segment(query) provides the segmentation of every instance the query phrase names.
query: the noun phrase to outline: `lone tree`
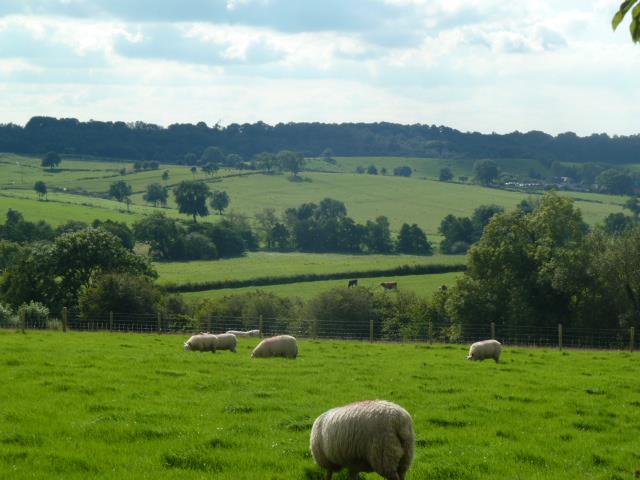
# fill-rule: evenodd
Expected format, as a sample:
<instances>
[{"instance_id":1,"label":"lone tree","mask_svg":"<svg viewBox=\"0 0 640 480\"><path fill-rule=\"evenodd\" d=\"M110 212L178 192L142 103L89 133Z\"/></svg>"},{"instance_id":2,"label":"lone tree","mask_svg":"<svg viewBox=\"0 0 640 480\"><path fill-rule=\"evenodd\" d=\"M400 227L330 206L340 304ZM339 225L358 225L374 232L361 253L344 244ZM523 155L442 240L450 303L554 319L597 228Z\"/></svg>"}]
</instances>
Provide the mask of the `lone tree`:
<instances>
[{"instance_id":1,"label":"lone tree","mask_svg":"<svg viewBox=\"0 0 640 480\"><path fill-rule=\"evenodd\" d=\"M294 177L300 172L304 163L304 158L302 153L293 151L286 150L282 150L277 154L276 158L279 165L282 170L291 171Z\"/></svg>"},{"instance_id":2,"label":"lone tree","mask_svg":"<svg viewBox=\"0 0 640 480\"><path fill-rule=\"evenodd\" d=\"M207 216L209 213L206 203L206 201L210 194L209 188L205 183L197 181L182 181L174 190L174 195L180 212L188 215L192 215L194 222L197 223L197 216Z\"/></svg>"},{"instance_id":3,"label":"lone tree","mask_svg":"<svg viewBox=\"0 0 640 480\"><path fill-rule=\"evenodd\" d=\"M109 196L116 199L117 201L126 203L127 207L127 211L129 211L129 206L131 202L130 195L131 197L132 191L131 186L124 181L120 180L111 184L109 191Z\"/></svg>"},{"instance_id":4,"label":"lone tree","mask_svg":"<svg viewBox=\"0 0 640 480\"><path fill-rule=\"evenodd\" d=\"M494 179L498 177L499 172L497 164L491 160L481 160L474 163L474 171L476 180L480 183L485 186L489 185Z\"/></svg>"},{"instance_id":5,"label":"lone tree","mask_svg":"<svg viewBox=\"0 0 640 480\"><path fill-rule=\"evenodd\" d=\"M162 175L162 180L166 182L169 178L170 174L169 175L169 170L165 170Z\"/></svg>"},{"instance_id":6,"label":"lone tree","mask_svg":"<svg viewBox=\"0 0 640 480\"><path fill-rule=\"evenodd\" d=\"M445 182L452 180L454 176L450 168L446 167L445 167L441 169L440 168L439 176L439 180Z\"/></svg>"},{"instance_id":7,"label":"lone tree","mask_svg":"<svg viewBox=\"0 0 640 480\"><path fill-rule=\"evenodd\" d=\"M210 203L210 205L213 209L218 211L221 216L224 209L227 208L230 202L230 199L226 191L213 191Z\"/></svg>"},{"instance_id":8,"label":"lone tree","mask_svg":"<svg viewBox=\"0 0 640 480\"><path fill-rule=\"evenodd\" d=\"M627 13L635 4L639 4L632 10L631 15L632 18L630 26L630 31L631 37L634 43L640 42L640 0L626 0L621 3L618 11L617 11L612 20L612 29L615 31L624 18Z\"/></svg>"},{"instance_id":9,"label":"lone tree","mask_svg":"<svg viewBox=\"0 0 640 480\"><path fill-rule=\"evenodd\" d=\"M146 202L153 203L155 208L159 203L165 207L167 203L168 193L168 188L158 183L153 183L148 185L147 186L147 192L143 196L143 198Z\"/></svg>"},{"instance_id":10,"label":"lone tree","mask_svg":"<svg viewBox=\"0 0 640 480\"><path fill-rule=\"evenodd\" d=\"M51 151L52 152L48 152L42 159L41 162L41 166L43 167L47 167L51 169L53 169L53 167L57 167L61 162L61 160L60 156L56 153Z\"/></svg>"},{"instance_id":11,"label":"lone tree","mask_svg":"<svg viewBox=\"0 0 640 480\"><path fill-rule=\"evenodd\" d=\"M41 200L44 198L46 201L47 191L47 187L44 181L37 181L34 186L34 190L35 190L37 194L39 199Z\"/></svg>"}]
</instances>

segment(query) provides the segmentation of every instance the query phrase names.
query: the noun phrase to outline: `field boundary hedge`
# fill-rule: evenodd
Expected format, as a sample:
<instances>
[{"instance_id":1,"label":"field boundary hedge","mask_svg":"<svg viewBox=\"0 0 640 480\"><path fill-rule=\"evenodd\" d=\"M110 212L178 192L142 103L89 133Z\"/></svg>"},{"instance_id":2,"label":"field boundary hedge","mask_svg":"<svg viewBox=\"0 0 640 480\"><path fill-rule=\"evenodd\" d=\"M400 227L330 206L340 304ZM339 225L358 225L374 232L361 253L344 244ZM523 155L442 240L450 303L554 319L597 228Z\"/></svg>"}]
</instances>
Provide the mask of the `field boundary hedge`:
<instances>
[{"instance_id":1,"label":"field boundary hedge","mask_svg":"<svg viewBox=\"0 0 640 480\"><path fill-rule=\"evenodd\" d=\"M318 281L389 276L423 275L466 271L466 264L454 265L432 264L430 265L407 265L386 269L376 269L360 271L352 271L320 274L303 274L284 276L272 276L256 277L248 279L209 281L203 282L169 283L161 286L166 292L193 292L209 290L216 290L230 288L239 288L255 286L264 286Z\"/></svg>"}]
</instances>

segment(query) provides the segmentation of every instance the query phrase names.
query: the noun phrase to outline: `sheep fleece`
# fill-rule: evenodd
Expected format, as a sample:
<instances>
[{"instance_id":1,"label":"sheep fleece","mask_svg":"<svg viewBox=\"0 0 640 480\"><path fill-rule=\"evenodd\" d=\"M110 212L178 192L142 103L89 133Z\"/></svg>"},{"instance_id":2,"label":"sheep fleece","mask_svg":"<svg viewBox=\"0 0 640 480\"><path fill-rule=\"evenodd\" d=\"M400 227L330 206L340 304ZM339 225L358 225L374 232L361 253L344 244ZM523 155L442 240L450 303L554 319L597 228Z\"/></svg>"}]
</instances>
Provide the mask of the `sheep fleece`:
<instances>
[{"instance_id":1,"label":"sheep fleece","mask_svg":"<svg viewBox=\"0 0 640 480\"><path fill-rule=\"evenodd\" d=\"M467 359L472 360L482 360L492 358L497 362L499 361L502 350L502 345L496 340L485 340L473 343L470 347Z\"/></svg>"},{"instance_id":2,"label":"sheep fleece","mask_svg":"<svg viewBox=\"0 0 640 480\"><path fill-rule=\"evenodd\" d=\"M216 348L216 337L213 335L205 333L203 333L191 336L184 344L184 349L188 351L208 351L215 352Z\"/></svg>"},{"instance_id":3,"label":"sheep fleece","mask_svg":"<svg viewBox=\"0 0 640 480\"><path fill-rule=\"evenodd\" d=\"M375 400L354 403L327 411L318 417L313 424L310 441L310 449L315 462L329 472L327 479L331 478L333 472L347 467L353 476L359 472L375 472L389 480L403 480L412 462L415 445L415 436L412 418L406 410L398 405L384 400Z\"/></svg>"},{"instance_id":4,"label":"sheep fleece","mask_svg":"<svg viewBox=\"0 0 640 480\"><path fill-rule=\"evenodd\" d=\"M295 337L287 335L283 335L265 339L256 346L252 353L252 357L259 358L280 356L290 358L296 358L298 353L298 347Z\"/></svg>"},{"instance_id":5,"label":"sheep fleece","mask_svg":"<svg viewBox=\"0 0 640 480\"><path fill-rule=\"evenodd\" d=\"M216 339L216 350L229 350L235 353L236 351L237 339L235 335L227 333L215 335Z\"/></svg>"}]
</instances>

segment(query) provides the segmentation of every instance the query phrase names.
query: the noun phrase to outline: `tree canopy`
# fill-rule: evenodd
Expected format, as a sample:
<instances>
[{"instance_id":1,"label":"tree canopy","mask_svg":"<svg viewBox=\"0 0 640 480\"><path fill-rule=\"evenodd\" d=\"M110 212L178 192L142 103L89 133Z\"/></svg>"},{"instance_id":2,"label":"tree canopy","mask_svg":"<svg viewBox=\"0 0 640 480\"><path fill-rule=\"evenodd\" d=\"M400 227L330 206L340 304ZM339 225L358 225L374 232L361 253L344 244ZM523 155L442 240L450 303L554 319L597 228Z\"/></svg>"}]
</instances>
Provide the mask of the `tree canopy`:
<instances>
[{"instance_id":1,"label":"tree canopy","mask_svg":"<svg viewBox=\"0 0 640 480\"><path fill-rule=\"evenodd\" d=\"M206 202L210 192L208 185L203 182L195 181L182 181L173 191L178 206L179 212L192 216L194 222L197 222L197 216L205 216L209 215L209 211Z\"/></svg>"},{"instance_id":2,"label":"tree canopy","mask_svg":"<svg viewBox=\"0 0 640 480\"><path fill-rule=\"evenodd\" d=\"M631 13L630 34L634 43L640 42L640 0L626 0L621 3L618 11L617 11L612 19L612 29L615 31L629 11L634 7Z\"/></svg>"},{"instance_id":3,"label":"tree canopy","mask_svg":"<svg viewBox=\"0 0 640 480\"><path fill-rule=\"evenodd\" d=\"M57 167L61 162L61 158L60 157L57 153L51 151L47 153L44 156L41 161L41 166L43 167L47 167L51 169L53 169L53 167Z\"/></svg>"}]
</instances>

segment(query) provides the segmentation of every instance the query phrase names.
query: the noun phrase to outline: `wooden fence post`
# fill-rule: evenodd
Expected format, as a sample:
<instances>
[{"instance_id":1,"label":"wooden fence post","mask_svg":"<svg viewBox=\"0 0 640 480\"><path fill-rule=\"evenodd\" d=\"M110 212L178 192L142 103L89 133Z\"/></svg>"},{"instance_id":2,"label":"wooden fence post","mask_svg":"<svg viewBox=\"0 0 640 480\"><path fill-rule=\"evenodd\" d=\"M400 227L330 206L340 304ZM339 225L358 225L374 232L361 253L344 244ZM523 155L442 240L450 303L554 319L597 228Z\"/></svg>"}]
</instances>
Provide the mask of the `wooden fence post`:
<instances>
[{"instance_id":1,"label":"wooden fence post","mask_svg":"<svg viewBox=\"0 0 640 480\"><path fill-rule=\"evenodd\" d=\"M66 332L67 330L68 316L68 311L67 307L63 307L62 316L62 322L63 332Z\"/></svg>"},{"instance_id":2,"label":"wooden fence post","mask_svg":"<svg viewBox=\"0 0 640 480\"><path fill-rule=\"evenodd\" d=\"M630 352L632 352L634 351L635 343L635 327L633 326L631 327L630 328Z\"/></svg>"},{"instance_id":3,"label":"wooden fence post","mask_svg":"<svg viewBox=\"0 0 640 480\"><path fill-rule=\"evenodd\" d=\"M110 311L109 314L109 331L112 332L113 330L113 324L114 316L113 311Z\"/></svg>"},{"instance_id":4,"label":"wooden fence post","mask_svg":"<svg viewBox=\"0 0 640 480\"><path fill-rule=\"evenodd\" d=\"M558 324L558 342L559 350L562 350L563 346L563 331L562 324Z\"/></svg>"},{"instance_id":5,"label":"wooden fence post","mask_svg":"<svg viewBox=\"0 0 640 480\"><path fill-rule=\"evenodd\" d=\"M21 332L24 333L25 333L26 323L26 316L24 311L23 310L20 314L21 319L20 317Z\"/></svg>"},{"instance_id":6,"label":"wooden fence post","mask_svg":"<svg viewBox=\"0 0 640 480\"><path fill-rule=\"evenodd\" d=\"M317 318L314 318L312 322L312 337L313 339L317 339L318 335L318 322Z\"/></svg>"},{"instance_id":7,"label":"wooden fence post","mask_svg":"<svg viewBox=\"0 0 640 480\"><path fill-rule=\"evenodd\" d=\"M263 337L263 317L261 314L259 317L259 326L260 336Z\"/></svg>"},{"instance_id":8,"label":"wooden fence post","mask_svg":"<svg viewBox=\"0 0 640 480\"><path fill-rule=\"evenodd\" d=\"M433 342L433 325L431 320L429 320L428 325L428 332L429 344L432 344Z\"/></svg>"},{"instance_id":9,"label":"wooden fence post","mask_svg":"<svg viewBox=\"0 0 640 480\"><path fill-rule=\"evenodd\" d=\"M161 312L158 312L157 315L157 333L159 333L159 335L162 331L162 316Z\"/></svg>"},{"instance_id":10,"label":"wooden fence post","mask_svg":"<svg viewBox=\"0 0 640 480\"><path fill-rule=\"evenodd\" d=\"M496 335L495 334L495 322L491 322L490 324L491 336L490 338L493 339L495 339Z\"/></svg>"},{"instance_id":11,"label":"wooden fence post","mask_svg":"<svg viewBox=\"0 0 640 480\"><path fill-rule=\"evenodd\" d=\"M373 318L370 318L369 333L369 338L370 342L373 342L374 340L374 323Z\"/></svg>"}]
</instances>

